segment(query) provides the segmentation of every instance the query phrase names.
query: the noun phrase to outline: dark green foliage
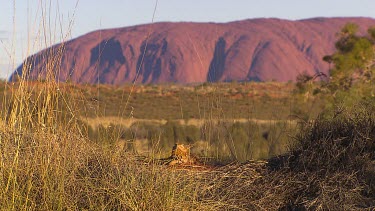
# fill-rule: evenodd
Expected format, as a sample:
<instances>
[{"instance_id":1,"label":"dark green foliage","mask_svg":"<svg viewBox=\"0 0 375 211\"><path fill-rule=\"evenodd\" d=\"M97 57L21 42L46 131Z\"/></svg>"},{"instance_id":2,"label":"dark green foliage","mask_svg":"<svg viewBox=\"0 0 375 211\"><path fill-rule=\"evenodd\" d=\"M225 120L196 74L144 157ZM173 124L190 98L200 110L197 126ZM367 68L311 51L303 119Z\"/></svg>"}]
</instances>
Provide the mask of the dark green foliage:
<instances>
[{"instance_id":1,"label":"dark green foliage","mask_svg":"<svg viewBox=\"0 0 375 211\"><path fill-rule=\"evenodd\" d=\"M168 154L175 143L186 144L193 146L192 151L200 156L207 157L214 157L219 160L232 161L236 160L242 162L251 159L264 159L274 155L284 153L289 142L288 134L293 132L291 127L288 127L287 122L260 124L249 121L249 122L240 123L220 122L216 123L208 121L200 127L192 125L182 124L176 121L169 121L165 124L136 122L129 128L119 125L112 124L107 126L100 125L94 129L89 125L82 123L83 133L89 137L93 141L102 145L115 146L117 141L125 141L126 145L125 150L137 152L133 144L136 140L147 140L148 148L151 149L157 146L157 149L152 149ZM207 148L202 148L202 145L197 146L198 142L207 144Z\"/></svg>"},{"instance_id":2,"label":"dark green foliage","mask_svg":"<svg viewBox=\"0 0 375 211\"><path fill-rule=\"evenodd\" d=\"M234 123L234 124L230 126L229 131L226 138L229 142L229 144L232 154L237 160L241 160L243 161L248 160L252 158L251 150L251 142L247 133L246 128L244 128L242 124L238 123Z\"/></svg>"},{"instance_id":3,"label":"dark green foliage","mask_svg":"<svg viewBox=\"0 0 375 211\"><path fill-rule=\"evenodd\" d=\"M104 126L103 125L99 125L97 129L97 137L96 135L97 140L95 141L102 143L111 145L114 144L117 139L116 135L116 130L114 125Z\"/></svg>"},{"instance_id":4,"label":"dark green foliage","mask_svg":"<svg viewBox=\"0 0 375 211\"><path fill-rule=\"evenodd\" d=\"M306 73L303 73L297 76L296 87L297 89L300 94L303 93L307 92L310 87L309 86L308 82L310 82L313 78L314 77Z\"/></svg>"},{"instance_id":5,"label":"dark green foliage","mask_svg":"<svg viewBox=\"0 0 375 211\"><path fill-rule=\"evenodd\" d=\"M184 129L178 124L174 122L169 121L162 127L163 129L163 138L167 139L170 142L174 144L177 143L181 142L185 140L186 136Z\"/></svg>"},{"instance_id":6,"label":"dark green foliage","mask_svg":"<svg viewBox=\"0 0 375 211\"><path fill-rule=\"evenodd\" d=\"M374 44L374 39L375 31L374 27L368 29L368 36L357 36L358 26L351 23L349 23L344 26L339 35L339 38L335 45L337 50L334 54L323 57L323 60L329 63L329 64L334 63L334 67L330 71L330 80L328 86L329 89L333 95L335 102L344 102L345 104L352 105L356 100L370 97L374 98L375 82L375 69L374 65L375 61Z\"/></svg>"},{"instance_id":7,"label":"dark green foliage","mask_svg":"<svg viewBox=\"0 0 375 211\"><path fill-rule=\"evenodd\" d=\"M368 33L371 37L372 41L374 41L375 39L375 27L371 27L368 29Z\"/></svg>"},{"instance_id":8,"label":"dark green foliage","mask_svg":"<svg viewBox=\"0 0 375 211\"><path fill-rule=\"evenodd\" d=\"M346 53L351 51L352 50L354 45L357 38L356 34L358 30L358 25L357 25L353 23L347 23L341 30L339 39L335 44L336 49L342 53Z\"/></svg>"},{"instance_id":9,"label":"dark green foliage","mask_svg":"<svg viewBox=\"0 0 375 211\"><path fill-rule=\"evenodd\" d=\"M191 144L201 139L201 135L200 130L198 127L191 125L187 125L184 129L186 134L185 139L186 143Z\"/></svg>"},{"instance_id":10,"label":"dark green foliage","mask_svg":"<svg viewBox=\"0 0 375 211\"><path fill-rule=\"evenodd\" d=\"M331 55L327 55L322 58L323 60L324 61L330 64L331 63L333 62L333 59Z\"/></svg>"}]
</instances>

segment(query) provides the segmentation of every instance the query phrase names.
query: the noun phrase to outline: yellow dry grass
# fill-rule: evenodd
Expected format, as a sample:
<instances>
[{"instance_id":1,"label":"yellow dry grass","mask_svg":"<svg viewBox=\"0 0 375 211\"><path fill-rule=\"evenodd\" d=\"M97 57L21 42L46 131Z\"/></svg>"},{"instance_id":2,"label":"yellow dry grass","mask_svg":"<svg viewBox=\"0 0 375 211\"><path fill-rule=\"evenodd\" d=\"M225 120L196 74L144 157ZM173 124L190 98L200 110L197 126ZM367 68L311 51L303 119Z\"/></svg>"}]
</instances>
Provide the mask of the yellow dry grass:
<instances>
[{"instance_id":1,"label":"yellow dry grass","mask_svg":"<svg viewBox=\"0 0 375 211\"><path fill-rule=\"evenodd\" d=\"M92 117L82 118L83 121L93 128L96 128L101 125L107 127L111 125L119 125L124 126L128 128L136 123L146 123L162 125L167 123L169 121L165 119L147 119L125 118L113 116L107 116L105 117L98 117L90 118ZM238 119L214 119L181 119L169 120L177 123L181 125L188 125L193 126L200 127L209 121L214 124L218 124L220 122L237 123L246 123L251 122L251 123L268 125L287 122L294 125L298 122L295 120L275 120L253 119L244 119L246 118Z\"/></svg>"}]
</instances>

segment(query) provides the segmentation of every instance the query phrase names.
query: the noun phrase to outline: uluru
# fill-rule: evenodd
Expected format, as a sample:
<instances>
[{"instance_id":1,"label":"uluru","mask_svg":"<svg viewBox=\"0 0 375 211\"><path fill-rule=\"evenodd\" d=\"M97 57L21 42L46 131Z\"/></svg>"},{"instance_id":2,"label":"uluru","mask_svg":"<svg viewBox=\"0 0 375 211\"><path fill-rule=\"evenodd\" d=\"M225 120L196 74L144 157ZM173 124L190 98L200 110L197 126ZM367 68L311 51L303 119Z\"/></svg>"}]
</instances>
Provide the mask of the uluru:
<instances>
[{"instance_id":1,"label":"uluru","mask_svg":"<svg viewBox=\"0 0 375 211\"><path fill-rule=\"evenodd\" d=\"M260 18L224 23L164 22L112 29L98 30L43 50L27 58L21 66L11 75L10 80L14 80L17 75L25 74L27 68L29 79L33 80L46 78L46 67L53 67L53 77L60 81L71 81L77 83L98 83L119 85L126 83L182 83L180 84L211 82L247 81L295 81L297 76L302 73L313 75L320 72L328 74L329 66L322 60L323 56L333 53L338 32L348 22L358 24L361 33L365 33L368 28L375 25L375 19L367 18L316 18L292 21L272 18Z\"/></svg>"}]
</instances>

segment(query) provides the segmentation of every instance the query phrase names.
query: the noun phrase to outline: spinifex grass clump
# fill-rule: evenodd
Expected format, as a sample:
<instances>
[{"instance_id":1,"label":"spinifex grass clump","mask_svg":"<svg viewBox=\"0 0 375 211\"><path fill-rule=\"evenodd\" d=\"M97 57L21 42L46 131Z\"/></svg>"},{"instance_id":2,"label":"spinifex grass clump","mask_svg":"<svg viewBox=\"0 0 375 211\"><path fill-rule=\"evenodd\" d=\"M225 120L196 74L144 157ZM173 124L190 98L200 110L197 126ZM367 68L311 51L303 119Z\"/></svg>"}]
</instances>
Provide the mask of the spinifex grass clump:
<instances>
[{"instance_id":1,"label":"spinifex grass clump","mask_svg":"<svg viewBox=\"0 0 375 211\"><path fill-rule=\"evenodd\" d=\"M70 115L70 119L65 119L71 121L74 116L73 112L69 107L68 101L59 88L59 84L55 79L58 73L61 62L62 53L64 49L64 45L50 49L42 56L45 60L45 65L41 71L41 78L34 82L30 82L30 69L35 63L39 62L40 58L31 57L24 62L21 70L17 70L17 80L13 79L12 84L4 95L9 97L5 98L3 107L6 109L3 116L6 123L9 128L25 132L29 130L37 131L41 130L53 132L62 123L61 118L69 118L65 115ZM65 108L66 112L62 115L62 108Z\"/></svg>"},{"instance_id":2,"label":"spinifex grass clump","mask_svg":"<svg viewBox=\"0 0 375 211\"><path fill-rule=\"evenodd\" d=\"M138 162L131 155L114 151L108 151L85 140L75 135L71 131L67 131L66 136L61 133L51 134L40 132L21 136L20 142L15 142L17 135L5 131L0 134L2 142L0 148L1 153L0 184L0 207L5 210L145 210L201 209L207 209L205 204L198 201L196 192L205 185L201 182L182 172L176 172L161 166Z\"/></svg>"},{"instance_id":3,"label":"spinifex grass clump","mask_svg":"<svg viewBox=\"0 0 375 211\"><path fill-rule=\"evenodd\" d=\"M2 107L7 110L2 112L2 124L0 130L0 207L5 210L140 210L207 209L205 204L198 200L196 192L205 184L185 173L168 170L164 167L136 161L135 156L122 151L105 147L88 140L85 136L84 129L74 112L76 109L64 93L60 92L59 84L52 80L41 83L28 82L23 79L13 86L6 101L7 105Z\"/></svg>"},{"instance_id":4,"label":"spinifex grass clump","mask_svg":"<svg viewBox=\"0 0 375 211\"><path fill-rule=\"evenodd\" d=\"M319 118L315 121L310 123L297 138L296 143L289 156L286 156L281 159L276 159L271 161L272 167L277 169L273 171L271 180L278 185L277 191L288 208L302 208L322 210L342 210L371 209L375 208L375 107L372 103L355 107L351 110L342 109L336 112L333 117L329 119Z\"/></svg>"},{"instance_id":5,"label":"spinifex grass clump","mask_svg":"<svg viewBox=\"0 0 375 211\"><path fill-rule=\"evenodd\" d=\"M85 129L76 113L78 109L62 85L54 80L59 68L62 48L49 53L43 81L29 81L28 75L29 65L24 65L21 75L15 83L8 84L2 107L0 134L0 208L6 210L138 210L207 209L203 203L198 201L196 192L202 187L199 181L186 174L168 171L162 166L157 166L136 161L134 156L117 150L113 150L90 141L85 135ZM36 61L27 61L31 64Z\"/></svg>"}]
</instances>

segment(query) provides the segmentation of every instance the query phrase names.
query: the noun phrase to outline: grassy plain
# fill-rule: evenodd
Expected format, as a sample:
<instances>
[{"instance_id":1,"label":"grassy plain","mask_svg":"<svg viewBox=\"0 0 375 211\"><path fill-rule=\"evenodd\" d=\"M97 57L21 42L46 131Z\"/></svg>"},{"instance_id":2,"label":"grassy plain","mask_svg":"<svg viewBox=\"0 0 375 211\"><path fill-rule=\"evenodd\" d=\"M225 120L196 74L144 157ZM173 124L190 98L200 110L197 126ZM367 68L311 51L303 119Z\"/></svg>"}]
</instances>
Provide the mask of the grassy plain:
<instances>
[{"instance_id":1,"label":"grassy plain","mask_svg":"<svg viewBox=\"0 0 375 211\"><path fill-rule=\"evenodd\" d=\"M342 107L317 115L328 105L325 96L297 93L294 83L231 83L186 85L128 85L120 86L98 85L79 85L68 83L59 83L54 79L60 64L63 48L52 51L46 62L46 80L36 82L28 81L26 64L23 76L15 83L1 82L0 87L1 102L0 118L0 210L371 210L375 209L375 109L373 103L362 103L353 107ZM192 150L202 161L203 165L199 168L185 168L160 165L158 159L169 155L171 148L175 143L185 143L193 146ZM48 34L56 25L51 25L46 5L41 1L42 13L40 31L44 31L45 47L51 46L52 39Z\"/></svg>"},{"instance_id":2,"label":"grassy plain","mask_svg":"<svg viewBox=\"0 0 375 211\"><path fill-rule=\"evenodd\" d=\"M85 115L87 103L93 96L81 94L90 89L74 85L58 84L54 82L35 83L22 81L13 85L4 83L1 133L0 133L0 205L4 210L370 210L375 207L374 175L375 114L373 104L361 105L351 109L342 109L332 115L333 118L320 117L314 121L306 121L293 115L277 114L286 117L270 121L270 114L265 114L263 119L245 119L235 123L234 119L220 119L218 116L210 116L206 119L194 119L193 123L178 117L181 107L170 110L177 119L137 119L131 116ZM207 143L202 147L208 151L198 154L207 160L207 163L216 163L216 165L205 165L202 169L185 169L159 165L153 158L163 156L160 149L163 139L161 134L171 134L172 140L196 133L196 137L204 138L195 144ZM127 139L129 128L136 127L137 134L130 134L130 138L149 140L143 143L148 146L147 157L141 157L137 151L125 150L117 144L120 139ZM109 86L103 86L108 92L99 92L101 94L96 101L110 104L99 104L104 109L117 104ZM289 151L278 151L276 142L282 140L281 135L286 134L286 140L294 140ZM286 97L291 101L292 95L280 95L266 99L278 105L283 101L278 98ZM278 110L293 111L290 103L283 104L285 107ZM254 103L265 103L262 96L253 99ZM270 151L273 154L271 159L249 160L257 156L260 158L270 157ZM120 124L122 119L134 119L128 124ZM95 127L84 120L101 122ZM225 159L241 161L225 165ZM233 84L210 85L235 87ZM209 162L207 156L212 156L215 162ZM194 87L181 89L191 89L194 97ZM235 98L248 102L249 99ZM90 130L96 137L90 137ZM110 102L102 99L113 98ZM135 112L142 107L134 107ZM172 143L166 143L168 149ZM263 155L256 154L264 150ZM221 156L221 152L229 156Z\"/></svg>"},{"instance_id":3,"label":"grassy plain","mask_svg":"<svg viewBox=\"0 0 375 211\"><path fill-rule=\"evenodd\" d=\"M96 143L119 147L126 151L131 151L138 154L148 156L155 151L159 151L159 156L167 156L175 143L191 144L193 152L209 160L232 160L245 161L249 159L255 159L266 158L286 152L292 136L297 129L299 123L317 116L324 106L324 100L312 97L307 99L295 93L295 85L291 83L233 83L186 85L123 85L125 86L60 84L58 93L62 96L56 102L60 108L60 113L74 113L75 117L82 123L83 131L87 137ZM32 104L36 101L47 82L24 82L29 92L28 103ZM3 87L10 91L20 86L20 83L8 84L4 83ZM65 104L68 98L69 105Z\"/></svg>"}]
</instances>

